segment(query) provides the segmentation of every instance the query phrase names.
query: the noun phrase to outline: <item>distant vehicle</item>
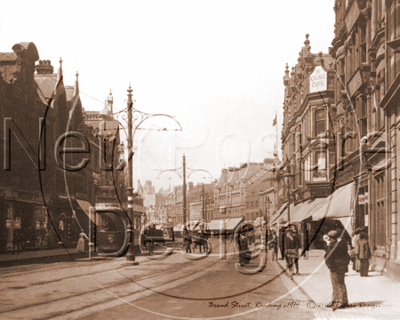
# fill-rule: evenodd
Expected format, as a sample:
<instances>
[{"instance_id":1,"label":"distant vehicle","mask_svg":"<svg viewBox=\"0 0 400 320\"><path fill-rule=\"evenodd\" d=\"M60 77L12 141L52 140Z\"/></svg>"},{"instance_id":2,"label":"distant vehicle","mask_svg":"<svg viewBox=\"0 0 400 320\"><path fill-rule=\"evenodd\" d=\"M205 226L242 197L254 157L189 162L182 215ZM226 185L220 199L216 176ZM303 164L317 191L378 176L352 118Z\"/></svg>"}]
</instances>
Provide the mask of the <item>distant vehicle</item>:
<instances>
[{"instance_id":1,"label":"distant vehicle","mask_svg":"<svg viewBox=\"0 0 400 320\"><path fill-rule=\"evenodd\" d=\"M111 254L117 256L119 256L123 250L124 251L127 245L128 240L127 235L127 219L125 214L123 210L115 209L110 210L97 210L98 218L99 216L100 223L97 228L97 239L96 244L97 250L99 254L104 253Z\"/></svg>"},{"instance_id":2,"label":"distant vehicle","mask_svg":"<svg viewBox=\"0 0 400 320\"><path fill-rule=\"evenodd\" d=\"M148 234L142 234L141 239L142 237L142 244L147 247L147 243L150 241L154 242L156 244L164 245L166 241L167 242L171 242L175 241L175 237L173 229L173 227L169 225L157 225L151 236L146 232Z\"/></svg>"}]
</instances>

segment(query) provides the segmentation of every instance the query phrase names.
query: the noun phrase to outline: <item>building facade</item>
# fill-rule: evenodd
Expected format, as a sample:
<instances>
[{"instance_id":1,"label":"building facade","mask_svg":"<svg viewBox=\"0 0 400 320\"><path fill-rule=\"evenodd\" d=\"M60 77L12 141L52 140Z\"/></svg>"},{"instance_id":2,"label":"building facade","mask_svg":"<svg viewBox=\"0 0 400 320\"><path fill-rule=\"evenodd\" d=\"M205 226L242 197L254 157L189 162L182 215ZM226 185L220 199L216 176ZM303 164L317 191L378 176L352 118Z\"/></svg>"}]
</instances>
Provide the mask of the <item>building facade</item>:
<instances>
[{"instance_id":1,"label":"building facade","mask_svg":"<svg viewBox=\"0 0 400 320\"><path fill-rule=\"evenodd\" d=\"M8 151L6 161L1 163L4 170L0 176L0 252L13 251L13 246L18 242L26 249L55 248L59 246L75 246L80 232L84 232L92 237L88 230L94 230L95 219L90 211L102 196L111 198L110 189L114 188L113 201L121 203L126 202L125 171L115 171L120 159L119 138L116 128L107 127L113 120L111 114L99 113L89 120L80 100L78 74L74 86L64 86L63 76L62 59L57 74L49 60L40 60L36 46L32 43L20 43L13 46L13 52L0 53L0 98L2 102L0 113L5 127L1 131L1 148ZM65 148L79 148L80 152L65 152Z\"/></svg>"}]
</instances>

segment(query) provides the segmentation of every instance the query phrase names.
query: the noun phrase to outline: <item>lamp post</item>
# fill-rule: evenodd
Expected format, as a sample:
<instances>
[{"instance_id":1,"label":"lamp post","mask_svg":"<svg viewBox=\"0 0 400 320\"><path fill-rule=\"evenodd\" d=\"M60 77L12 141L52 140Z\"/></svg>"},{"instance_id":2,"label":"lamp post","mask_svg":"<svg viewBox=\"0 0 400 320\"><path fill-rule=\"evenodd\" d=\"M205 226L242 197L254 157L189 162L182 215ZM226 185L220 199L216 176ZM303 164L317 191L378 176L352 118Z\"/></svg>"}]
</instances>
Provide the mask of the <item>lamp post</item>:
<instances>
[{"instance_id":1,"label":"lamp post","mask_svg":"<svg viewBox=\"0 0 400 320\"><path fill-rule=\"evenodd\" d=\"M128 208L127 212L128 216L128 221L127 232L130 236L129 248L126 256L126 260L138 264L135 260L135 230L137 230L139 226L139 222L134 222L138 219L134 214L133 205L134 199L138 194L133 192L133 167L132 158L134 153L133 150L133 140L137 130L147 130L139 128L142 123L150 118L160 116L171 118L179 125L180 129L173 129L173 131L182 131L182 128L179 122L172 116L165 114L151 114L139 111L133 107L135 100L132 99L132 93L133 91L130 85L128 91L127 109L126 107L127 115L127 120L122 111L126 111L123 110L117 114L122 114L123 119L127 121L128 127L127 137L128 149L128 181L127 192ZM138 122L133 130L133 121ZM170 131L165 128L158 131ZM135 114L135 118L133 120L133 114Z\"/></svg>"},{"instance_id":2,"label":"lamp post","mask_svg":"<svg viewBox=\"0 0 400 320\"><path fill-rule=\"evenodd\" d=\"M186 158L184 154L183 157L183 223L186 228L186 187L187 189L186 182Z\"/></svg>"},{"instance_id":3,"label":"lamp post","mask_svg":"<svg viewBox=\"0 0 400 320\"><path fill-rule=\"evenodd\" d=\"M291 173L290 169L290 165L288 165L287 164L286 169L283 174L283 182L286 188L287 188L288 202L288 224L290 228L290 190L292 182L292 179L295 175Z\"/></svg>"},{"instance_id":4,"label":"lamp post","mask_svg":"<svg viewBox=\"0 0 400 320\"><path fill-rule=\"evenodd\" d=\"M129 223L127 229L128 234L131 234L131 240L128 251L126 255L126 261L135 261L135 250L134 246L135 240L135 236L134 232L135 228L133 213L133 166L132 161L128 161L128 184L127 189L128 211ZM132 96L132 90L129 86L128 93L127 111L128 113L128 135L127 140L129 153L132 149L132 109L133 105Z\"/></svg>"}]
</instances>

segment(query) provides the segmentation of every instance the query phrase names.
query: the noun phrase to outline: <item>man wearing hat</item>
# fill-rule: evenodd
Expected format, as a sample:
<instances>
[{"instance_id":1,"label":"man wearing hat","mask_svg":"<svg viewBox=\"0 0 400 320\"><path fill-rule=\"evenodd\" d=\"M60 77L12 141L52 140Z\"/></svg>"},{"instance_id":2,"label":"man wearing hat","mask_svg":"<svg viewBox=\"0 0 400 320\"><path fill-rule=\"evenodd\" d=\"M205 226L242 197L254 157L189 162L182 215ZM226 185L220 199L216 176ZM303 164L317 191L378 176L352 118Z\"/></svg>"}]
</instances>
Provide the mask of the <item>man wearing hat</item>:
<instances>
[{"instance_id":1,"label":"man wearing hat","mask_svg":"<svg viewBox=\"0 0 400 320\"><path fill-rule=\"evenodd\" d=\"M338 308L345 307L348 303L347 289L345 283L345 275L348 271L348 266L350 259L347 250L347 244L339 238L339 234L335 229L327 233L327 240L328 245L325 257L325 262L330 271L333 292L332 297L332 310L334 311Z\"/></svg>"}]
</instances>

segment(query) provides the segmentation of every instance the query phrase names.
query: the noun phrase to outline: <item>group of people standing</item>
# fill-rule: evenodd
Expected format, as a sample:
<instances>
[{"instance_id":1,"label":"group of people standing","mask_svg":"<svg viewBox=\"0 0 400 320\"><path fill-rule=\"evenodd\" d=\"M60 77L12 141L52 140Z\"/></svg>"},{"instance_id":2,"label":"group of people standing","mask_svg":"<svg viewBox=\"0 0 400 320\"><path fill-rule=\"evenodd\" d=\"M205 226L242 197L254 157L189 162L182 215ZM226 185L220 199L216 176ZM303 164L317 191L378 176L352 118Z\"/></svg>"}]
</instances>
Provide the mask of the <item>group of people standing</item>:
<instances>
[{"instance_id":1,"label":"group of people standing","mask_svg":"<svg viewBox=\"0 0 400 320\"><path fill-rule=\"evenodd\" d=\"M332 297L332 310L346 307L348 303L347 289L345 283L345 275L348 271L348 267L350 260L352 260L353 266L353 270L360 272L360 276L364 277L368 276L369 264L369 260L371 257L371 252L368 240L368 228L357 228L353 233L351 244L342 239L338 230L333 230L327 233L324 237L326 244L325 262L330 271L333 292Z\"/></svg>"},{"instance_id":2,"label":"group of people standing","mask_svg":"<svg viewBox=\"0 0 400 320\"><path fill-rule=\"evenodd\" d=\"M192 248L194 253L197 247L199 247L199 252L201 253L203 248L203 252L207 252L208 250L208 239L209 237L207 232L203 230L199 233L190 232L189 230L185 229L184 228L183 233L184 247L186 251L186 253L192 253Z\"/></svg>"},{"instance_id":3,"label":"group of people standing","mask_svg":"<svg viewBox=\"0 0 400 320\"><path fill-rule=\"evenodd\" d=\"M369 260L371 257L371 252L370 247L368 241L368 232L367 227L363 228L364 229L359 228L354 231L352 239L352 250L350 251L353 264L353 270L359 272L361 277L365 277L368 276L369 266Z\"/></svg>"},{"instance_id":4,"label":"group of people standing","mask_svg":"<svg viewBox=\"0 0 400 320\"><path fill-rule=\"evenodd\" d=\"M298 233L297 228L293 228L289 227L285 228L281 228L279 231L279 237L277 236L275 231L271 229L270 236L269 247L272 251L272 260L278 260L279 253L278 248L280 249L281 255L281 260L285 259L286 261L288 271L291 278L293 277L293 274L300 274L298 261L300 256L307 257L307 252L309 247L308 240L308 231L304 223L301 226L300 234ZM293 265L295 268L297 272L293 273Z\"/></svg>"},{"instance_id":5,"label":"group of people standing","mask_svg":"<svg viewBox=\"0 0 400 320\"><path fill-rule=\"evenodd\" d=\"M354 270L360 273L361 277L368 276L369 264L369 260L371 257L371 252L368 240L368 227L356 229L352 236L351 243L349 235L344 231L337 229L331 230L322 237L325 242L325 253L324 257L326 265L329 269L333 292L331 306L333 311L337 309L346 307L348 303L347 289L345 283L345 275L348 271L348 265L352 260ZM299 234L296 228L289 227L279 230L279 236L273 231L270 232L270 236L269 247L272 251L272 260L278 259L279 249L281 253L281 258L286 260L287 269L291 278L293 277L293 267L297 268L295 274L299 274L299 265L298 261L300 255L307 256L307 251L309 247L308 234L307 229L302 226Z\"/></svg>"}]
</instances>

